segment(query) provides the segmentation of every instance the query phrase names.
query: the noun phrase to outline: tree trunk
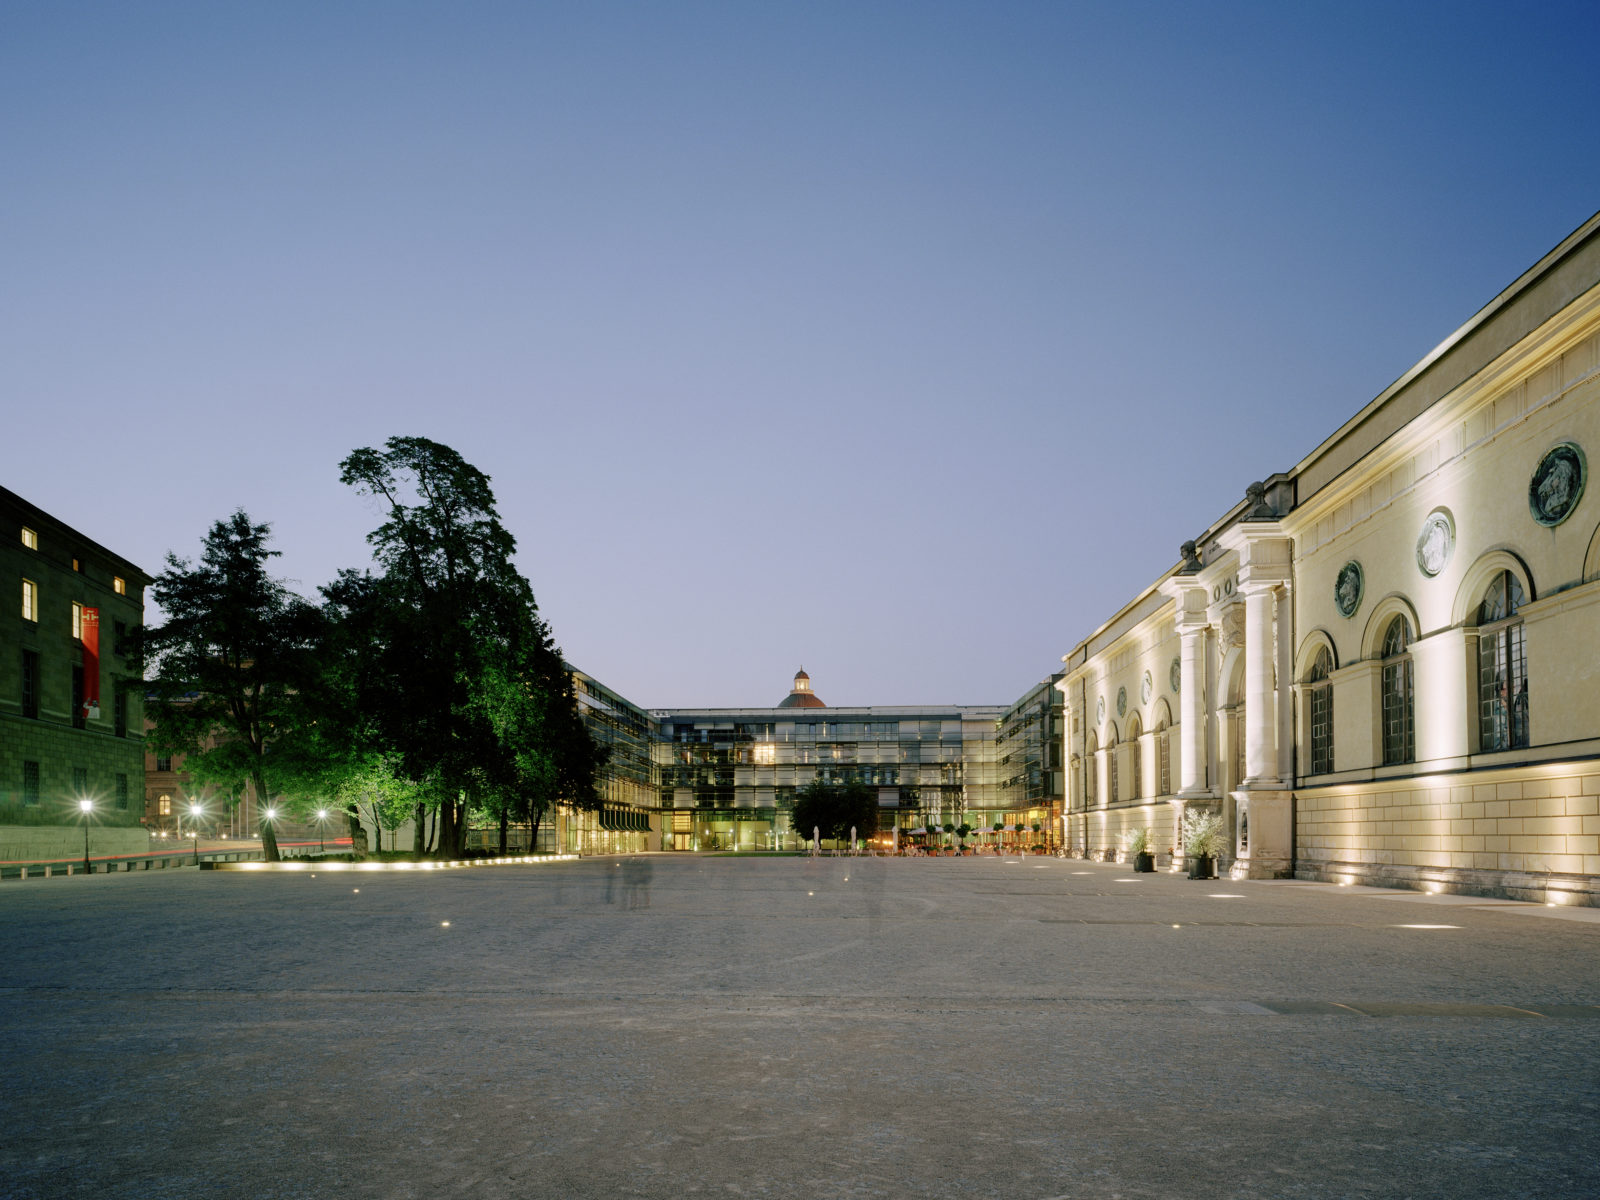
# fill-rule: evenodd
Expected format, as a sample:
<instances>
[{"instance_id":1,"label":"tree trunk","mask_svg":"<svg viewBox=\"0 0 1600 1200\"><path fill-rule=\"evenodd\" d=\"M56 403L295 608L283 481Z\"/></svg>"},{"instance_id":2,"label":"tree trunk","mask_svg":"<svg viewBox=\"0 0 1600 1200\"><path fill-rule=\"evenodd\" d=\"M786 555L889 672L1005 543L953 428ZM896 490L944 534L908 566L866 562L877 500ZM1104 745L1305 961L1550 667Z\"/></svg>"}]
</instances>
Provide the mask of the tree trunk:
<instances>
[{"instance_id":1,"label":"tree trunk","mask_svg":"<svg viewBox=\"0 0 1600 1200\"><path fill-rule=\"evenodd\" d=\"M413 853L420 858L425 854L427 846L426 837L426 821L427 815L423 803L419 802L416 806L414 817L414 824Z\"/></svg>"},{"instance_id":2,"label":"tree trunk","mask_svg":"<svg viewBox=\"0 0 1600 1200\"><path fill-rule=\"evenodd\" d=\"M535 852L537 845L537 839L543 812L542 808L533 808L530 812L530 835L528 849L530 854Z\"/></svg>"},{"instance_id":3,"label":"tree trunk","mask_svg":"<svg viewBox=\"0 0 1600 1200\"><path fill-rule=\"evenodd\" d=\"M508 856L508 841L509 807L502 807L499 822L499 852L502 857Z\"/></svg>"},{"instance_id":4,"label":"tree trunk","mask_svg":"<svg viewBox=\"0 0 1600 1200\"><path fill-rule=\"evenodd\" d=\"M351 840L351 848L352 858L363 859L368 855L367 837L361 822L357 804L351 804L345 811L349 833Z\"/></svg>"},{"instance_id":5,"label":"tree trunk","mask_svg":"<svg viewBox=\"0 0 1600 1200\"><path fill-rule=\"evenodd\" d=\"M272 823L265 815L270 808L269 794L262 778L258 775L253 781L257 800L257 818L261 837L264 862L281 862L281 857Z\"/></svg>"}]
</instances>

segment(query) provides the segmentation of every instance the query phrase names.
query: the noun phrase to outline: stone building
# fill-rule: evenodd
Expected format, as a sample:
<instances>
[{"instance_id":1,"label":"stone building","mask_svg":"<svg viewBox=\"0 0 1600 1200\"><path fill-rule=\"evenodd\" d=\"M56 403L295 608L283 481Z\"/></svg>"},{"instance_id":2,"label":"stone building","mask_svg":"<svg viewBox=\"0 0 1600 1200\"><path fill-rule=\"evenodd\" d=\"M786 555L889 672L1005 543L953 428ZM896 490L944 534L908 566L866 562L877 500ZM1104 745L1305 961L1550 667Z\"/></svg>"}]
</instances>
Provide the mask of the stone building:
<instances>
[{"instance_id":1,"label":"stone building","mask_svg":"<svg viewBox=\"0 0 1600 1200\"><path fill-rule=\"evenodd\" d=\"M141 628L143 592L150 579L138 567L10 491L0 487L0 582L9 606L0 624L0 663L4 663L0 701L0 857L49 858L56 849L81 853L81 801L91 802L96 854L141 852L145 847L141 819L143 794L142 702L131 638Z\"/></svg>"},{"instance_id":2,"label":"stone building","mask_svg":"<svg viewBox=\"0 0 1600 1200\"><path fill-rule=\"evenodd\" d=\"M1289 470L1271 476L1182 548L1182 559L1063 658L1069 769L1068 836L1077 850L1114 851L1129 828L1151 827L1158 851L1178 850L1180 814L1195 807L1221 813L1228 831L1227 863L1238 875L1371 882L1579 903L1600 903L1600 703L1600 499L1587 492L1587 449L1600 445L1600 214L1584 224Z\"/></svg>"}]
</instances>

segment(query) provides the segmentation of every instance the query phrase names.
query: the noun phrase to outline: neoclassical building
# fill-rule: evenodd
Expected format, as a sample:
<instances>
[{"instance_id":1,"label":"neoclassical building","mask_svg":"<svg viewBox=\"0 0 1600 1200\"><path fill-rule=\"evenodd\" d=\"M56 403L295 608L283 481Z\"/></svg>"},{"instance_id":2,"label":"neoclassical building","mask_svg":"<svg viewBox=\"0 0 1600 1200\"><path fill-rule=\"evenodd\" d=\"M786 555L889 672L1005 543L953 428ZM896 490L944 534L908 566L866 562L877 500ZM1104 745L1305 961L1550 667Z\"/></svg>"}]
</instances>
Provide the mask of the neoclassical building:
<instances>
[{"instance_id":1,"label":"neoclassical building","mask_svg":"<svg viewBox=\"0 0 1600 1200\"><path fill-rule=\"evenodd\" d=\"M1152 829L1159 862L1180 853L1181 814L1196 807L1221 815L1228 836L1225 863L1236 875L1368 882L1586 904L1600 903L1600 499L1588 491L1587 451L1600 445L1600 214L1583 225L1293 467L1268 478L1182 548L1180 561L1062 658L1069 790L1063 835L1078 850L1113 851L1132 827Z\"/></svg>"}]
</instances>

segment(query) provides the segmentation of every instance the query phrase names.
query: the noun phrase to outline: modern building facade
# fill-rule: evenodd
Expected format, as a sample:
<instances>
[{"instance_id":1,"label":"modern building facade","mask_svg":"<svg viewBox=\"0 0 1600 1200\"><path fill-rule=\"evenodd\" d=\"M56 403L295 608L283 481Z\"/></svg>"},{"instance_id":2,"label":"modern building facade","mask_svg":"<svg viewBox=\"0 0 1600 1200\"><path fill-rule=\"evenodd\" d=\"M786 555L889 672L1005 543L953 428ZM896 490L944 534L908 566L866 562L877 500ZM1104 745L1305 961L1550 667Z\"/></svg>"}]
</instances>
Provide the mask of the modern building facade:
<instances>
[{"instance_id":1,"label":"modern building facade","mask_svg":"<svg viewBox=\"0 0 1600 1200\"><path fill-rule=\"evenodd\" d=\"M1159 858L1180 850L1179 824L1186 809L1219 813L1227 831L1227 863L1239 875L1371 882L1565 902L1600 903L1600 500L1588 490L1587 452L1600 444L1600 214L1571 235L1292 468L1270 476L1181 549L1181 560L1063 657L1069 840L1076 850L1113 852L1132 827L1152 828Z\"/></svg>"},{"instance_id":2,"label":"modern building facade","mask_svg":"<svg viewBox=\"0 0 1600 1200\"><path fill-rule=\"evenodd\" d=\"M78 836L81 800L93 804L92 823L108 831L102 842L111 853L110 830L138 830L143 808L143 712L132 640L142 626L143 592L150 579L138 567L10 491L0 487L0 582L9 606L0 624L0 657L5 677L0 693L0 827L61 828L67 841Z\"/></svg>"},{"instance_id":3,"label":"modern building facade","mask_svg":"<svg viewBox=\"0 0 1600 1200\"><path fill-rule=\"evenodd\" d=\"M1062 677L1058 672L1031 688L998 719L996 731L996 791L1002 814L995 818L1013 832L1021 824L1028 844L1042 842L1054 850L1063 839L1062 819L1065 801L1065 773L1063 767L1063 693L1056 685ZM1039 837L1032 836L1037 825Z\"/></svg>"},{"instance_id":4,"label":"modern building facade","mask_svg":"<svg viewBox=\"0 0 1600 1200\"><path fill-rule=\"evenodd\" d=\"M657 734L657 725L648 712L580 670L571 668L579 712L592 738L609 752L598 783L601 805L598 811L562 811L552 814L549 830L541 833L541 847L579 853L620 853L662 849L662 825L652 746Z\"/></svg>"},{"instance_id":5,"label":"modern building facade","mask_svg":"<svg viewBox=\"0 0 1600 1200\"><path fill-rule=\"evenodd\" d=\"M965 822L977 827L1002 818L995 749L996 721L1006 710L1000 706L938 706L830 708L812 691L809 675L798 672L789 696L770 709L653 709L655 761L663 825L663 849L795 849L804 837L791 828L788 820L796 790L815 780L830 782L858 781L878 790L882 829Z\"/></svg>"}]
</instances>

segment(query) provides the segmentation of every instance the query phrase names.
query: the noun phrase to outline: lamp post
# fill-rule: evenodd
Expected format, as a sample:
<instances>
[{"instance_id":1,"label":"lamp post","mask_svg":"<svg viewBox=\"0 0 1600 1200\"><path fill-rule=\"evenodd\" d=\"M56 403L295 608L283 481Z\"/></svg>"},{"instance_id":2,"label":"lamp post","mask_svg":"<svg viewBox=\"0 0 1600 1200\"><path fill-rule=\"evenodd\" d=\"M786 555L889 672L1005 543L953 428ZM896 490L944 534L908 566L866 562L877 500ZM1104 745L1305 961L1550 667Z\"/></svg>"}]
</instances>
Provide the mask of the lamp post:
<instances>
[{"instance_id":1,"label":"lamp post","mask_svg":"<svg viewBox=\"0 0 1600 1200\"><path fill-rule=\"evenodd\" d=\"M80 798L78 805L84 821L84 867L86 875L93 872L89 853L89 827L90 819L93 809L93 802L86 798Z\"/></svg>"},{"instance_id":2,"label":"lamp post","mask_svg":"<svg viewBox=\"0 0 1600 1200\"><path fill-rule=\"evenodd\" d=\"M325 823L328 815L326 809L320 808L316 810L316 815L319 831L319 855L325 855Z\"/></svg>"},{"instance_id":3,"label":"lamp post","mask_svg":"<svg viewBox=\"0 0 1600 1200\"><path fill-rule=\"evenodd\" d=\"M201 805L197 802L191 802L189 809L191 817L191 830L194 842L194 855L196 867L200 866L200 859L198 847L198 833L199 819L203 811Z\"/></svg>"}]
</instances>

